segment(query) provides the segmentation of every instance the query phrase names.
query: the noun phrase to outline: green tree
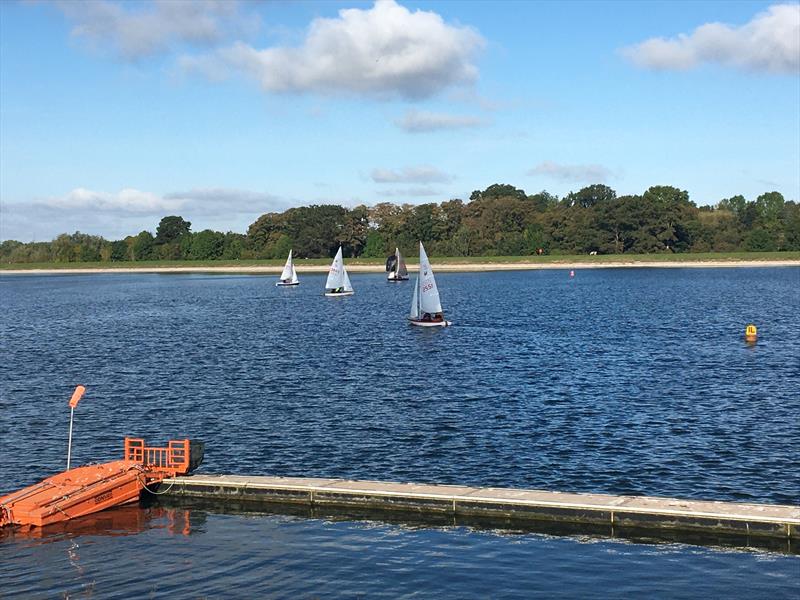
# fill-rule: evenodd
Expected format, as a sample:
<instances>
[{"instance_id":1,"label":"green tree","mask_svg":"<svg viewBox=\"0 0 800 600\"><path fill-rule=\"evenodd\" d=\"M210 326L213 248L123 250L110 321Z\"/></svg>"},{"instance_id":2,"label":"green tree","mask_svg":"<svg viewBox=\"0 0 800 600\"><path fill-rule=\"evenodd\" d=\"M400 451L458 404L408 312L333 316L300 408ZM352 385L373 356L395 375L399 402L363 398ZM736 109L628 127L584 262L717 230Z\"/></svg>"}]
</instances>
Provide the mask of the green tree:
<instances>
[{"instance_id":1,"label":"green tree","mask_svg":"<svg viewBox=\"0 0 800 600\"><path fill-rule=\"evenodd\" d=\"M531 202L536 212L545 212L552 209L558 205L558 197L551 194L544 190L528 197L529 202Z\"/></svg>"},{"instance_id":2,"label":"green tree","mask_svg":"<svg viewBox=\"0 0 800 600\"><path fill-rule=\"evenodd\" d=\"M62 234L53 239L52 246L53 259L57 262L71 262L77 260L79 249L70 235L66 234Z\"/></svg>"},{"instance_id":3,"label":"green tree","mask_svg":"<svg viewBox=\"0 0 800 600\"><path fill-rule=\"evenodd\" d=\"M482 192L478 190L473 191L470 197L470 201L503 197L514 197L521 200L527 198L527 196L523 190L507 184L492 184L483 191Z\"/></svg>"},{"instance_id":4,"label":"green tree","mask_svg":"<svg viewBox=\"0 0 800 600\"><path fill-rule=\"evenodd\" d=\"M785 202L783 195L778 192L774 191L759 195L755 202L761 222L768 225L776 224L782 215Z\"/></svg>"},{"instance_id":5,"label":"green tree","mask_svg":"<svg viewBox=\"0 0 800 600\"><path fill-rule=\"evenodd\" d=\"M389 252L386 241L378 231L372 230L367 235L366 243L363 254L364 257L373 258L382 258Z\"/></svg>"},{"instance_id":6,"label":"green tree","mask_svg":"<svg viewBox=\"0 0 800 600\"><path fill-rule=\"evenodd\" d=\"M154 252L155 240L152 234L147 231L141 231L133 240L132 246L131 248L133 260L138 261L154 259Z\"/></svg>"},{"instance_id":7,"label":"green tree","mask_svg":"<svg viewBox=\"0 0 800 600\"><path fill-rule=\"evenodd\" d=\"M228 231L225 235L224 246L222 258L226 260L237 260L241 258L245 248L246 242L246 235Z\"/></svg>"},{"instance_id":8,"label":"green tree","mask_svg":"<svg viewBox=\"0 0 800 600\"><path fill-rule=\"evenodd\" d=\"M577 192L568 194L565 200L569 206L577 206L583 208L590 208L598 204L613 201L616 197L616 192L611 188L602 184L595 184L583 188Z\"/></svg>"},{"instance_id":9,"label":"green tree","mask_svg":"<svg viewBox=\"0 0 800 600\"><path fill-rule=\"evenodd\" d=\"M190 253L191 258L197 260L213 260L221 258L224 249L225 241L225 234L207 229L192 235L192 243Z\"/></svg>"},{"instance_id":10,"label":"green tree","mask_svg":"<svg viewBox=\"0 0 800 600\"><path fill-rule=\"evenodd\" d=\"M688 192L671 186L653 186L643 194L642 199L647 205L647 222L645 227L656 242L650 251L686 251L691 245L691 232L693 228L689 223L696 214L696 206L690 202Z\"/></svg>"},{"instance_id":11,"label":"green tree","mask_svg":"<svg viewBox=\"0 0 800 600\"><path fill-rule=\"evenodd\" d=\"M271 247L271 258L286 258L293 245L292 240L287 234L282 234L277 237Z\"/></svg>"},{"instance_id":12,"label":"green tree","mask_svg":"<svg viewBox=\"0 0 800 600\"><path fill-rule=\"evenodd\" d=\"M800 204L791 201L785 203L784 207L783 222L784 226L782 250L800 250Z\"/></svg>"},{"instance_id":13,"label":"green tree","mask_svg":"<svg viewBox=\"0 0 800 600\"><path fill-rule=\"evenodd\" d=\"M770 233L764 229L759 227L749 232L745 240L745 248L749 251L772 251L776 250L776 245L774 240Z\"/></svg>"},{"instance_id":14,"label":"green tree","mask_svg":"<svg viewBox=\"0 0 800 600\"><path fill-rule=\"evenodd\" d=\"M248 229L246 241L246 247L256 257L271 257L271 253L275 243L282 233L286 228L286 218L287 213L280 214L276 213L267 213L259 217Z\"/></svg>"},{"instance_id":15,"label":"green tree","mask_svg":"<svg viewBox=\"0 0 800 600\"><path fill-rule=\"evenodd\" d=\"M343 248L343 253L347 256L352 257L356 257L361 255L367 242L367 238L369 229L369 212L367 206L361 205L350 210L345 214L341 230L338 239Z\"/></svg>"},{"instance_id":16,"label":"green tree","mask_svg":"<svg viewBox=\"0 0 800 600\"><path fill-rule=\"evenodd\" d=\"M110 259L115 262L120 261L125 261L129 259L128 252L128 246L124 240L120 240L112 242L111 247L111 252Z\"/></svg>"},{"instance_id":17,"label":"green tree","mask_svg":"<svg viewBox=\"0 0 800 600\"><path fill-rule=\"evenodd\" d=\"M348 211L343 207L335 205L312 205L305 207L292 208L284 213L285 223L281 232L288 235L292 241L298 256L303 257L332 257L338 249L340 238Z\"/></svg>"},{"instance_id":18,"label":"green tree","mask_svg":"<svg viewBox=\"0 0 800 600\"><path fill-rule=\"evenodd\" d=\"M721 200L716 207L722 210L727 210L737 217L743 212L747 203L745 198L741 195L737 195L732 197Z\"/></svg>"},{"instance_id":19,"label":"green tree","mask_svg":"<svg viewBox=\"0 0 800 600\"><path fill-rule=\"evenodd\" d=\"M167 244L178 241L180 237L190 232L191 223L178 216L166 216L161 219L156 231L155 244Z\"/></svg>"}]
</instances>

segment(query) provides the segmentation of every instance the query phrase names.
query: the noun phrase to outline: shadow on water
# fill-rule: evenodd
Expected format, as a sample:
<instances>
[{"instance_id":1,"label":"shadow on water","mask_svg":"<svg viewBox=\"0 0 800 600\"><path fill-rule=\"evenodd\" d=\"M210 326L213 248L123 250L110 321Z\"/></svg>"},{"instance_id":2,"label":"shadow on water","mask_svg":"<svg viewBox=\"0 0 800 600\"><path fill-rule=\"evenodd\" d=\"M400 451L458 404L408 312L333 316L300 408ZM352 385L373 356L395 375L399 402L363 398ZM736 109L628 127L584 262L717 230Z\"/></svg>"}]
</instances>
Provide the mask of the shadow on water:
<instances>
[{"instance_id":1,"label":"shadow on water","mask_svg":"<svg viewBox=\"0 0 800 600\"><path fill-rule=\"evenodd\" d=\"M795 540L730 534L701 533L675 530L661 530L605 525L556 522L530 519L524 522L496 517L458 515L398 510L365 509L273 503L267 504L242 500L217 501L206 499L144 496L140 503L116 508L45 527L0 529L0 542L34 540L45 544L86 536L115 537L134 536L150 530L161 529L172 535L188 536L205 533L204 528L208 514L263 516L283 516L339 522L372 522L412 529L464 528L510 536L532 534L571 538L581 541L624 540L635 544L660 545L676 543L703 547L763 551L791 555L800 555L800 548Z\"/></svg>"},{"instance_id":2,"label":"shadow on water","mask_svg":"<svg viewBox=\"0 0 800 600\"><path fill-rule=\"evenodd\" d=\"M143 498L143 506L172 510L183 510L193 514L211 514L288 516L335 521L366 521L413 528L467 528L480 531L491 531L506 535L540 534L557 537L588 538L595 540L620 539L634 543L655 545L680 543L688 545L748 550L759 550L792 555L800 555L800 548L794 540L754 536L702 533L674 530L662 530L604 525L555 522L539 520L531 520L521 523L519 519L428 513L398 510L365 509L285 504L276 503L266 506L262 503L243 501L216 501L207 499L159 498Z\"/></svg>"}]
</instances>

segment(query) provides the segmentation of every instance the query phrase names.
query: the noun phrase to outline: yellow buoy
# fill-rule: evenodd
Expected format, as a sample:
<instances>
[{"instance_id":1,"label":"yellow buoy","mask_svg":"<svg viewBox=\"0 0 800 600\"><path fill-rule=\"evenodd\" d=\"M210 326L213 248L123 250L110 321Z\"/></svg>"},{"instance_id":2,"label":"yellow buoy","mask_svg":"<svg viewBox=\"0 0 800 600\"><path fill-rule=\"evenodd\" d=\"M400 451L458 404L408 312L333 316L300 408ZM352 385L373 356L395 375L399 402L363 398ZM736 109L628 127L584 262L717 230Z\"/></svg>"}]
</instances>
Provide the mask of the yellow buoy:
<instances>
[{"instance_id":1,"label":"yellow buoy","mask_svg":"<svg viewBox=\"0 0 800 600\"><path fill-rule=\"evenodd\" d=\"M747 324L745 332L745 341L750 342L757 342L757 327L753 324Z\"/></svg>"}]
</instances>

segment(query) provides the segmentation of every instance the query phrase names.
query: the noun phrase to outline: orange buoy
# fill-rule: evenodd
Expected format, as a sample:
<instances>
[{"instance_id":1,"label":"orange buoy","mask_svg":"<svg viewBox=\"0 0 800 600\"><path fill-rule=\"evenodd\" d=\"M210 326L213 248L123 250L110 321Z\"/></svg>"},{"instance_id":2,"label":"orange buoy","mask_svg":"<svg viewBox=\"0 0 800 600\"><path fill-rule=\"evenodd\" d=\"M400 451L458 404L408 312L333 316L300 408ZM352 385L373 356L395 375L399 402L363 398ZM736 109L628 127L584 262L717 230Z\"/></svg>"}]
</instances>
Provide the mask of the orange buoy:
<instances>
[{"instance_id":1,"label":"orange buoy","mask_svg":"<svg viewBox=\"0 0 800 600\"><path fill-rule=\"evenodd\" d=\"M745 332L745 341L749 343L755 343L757 340L757 327L753 324L747 324Z\"/></svg>"}]
</instances>

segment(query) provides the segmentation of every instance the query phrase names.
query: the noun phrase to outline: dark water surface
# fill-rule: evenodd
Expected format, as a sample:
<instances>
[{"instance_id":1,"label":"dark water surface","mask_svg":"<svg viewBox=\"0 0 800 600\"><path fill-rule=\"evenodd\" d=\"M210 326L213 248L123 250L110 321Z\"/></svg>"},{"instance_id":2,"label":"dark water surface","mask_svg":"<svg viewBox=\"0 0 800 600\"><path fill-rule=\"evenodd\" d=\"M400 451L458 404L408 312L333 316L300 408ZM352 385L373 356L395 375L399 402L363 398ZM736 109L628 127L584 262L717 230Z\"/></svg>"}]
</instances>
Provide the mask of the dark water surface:
<instances>
[{"instance_id":1,"label":"dark water surface","mask_svg":"<svg viewBox=\"0 0 800 600\"><path fill-rule=\"evenodd\" d=\"M800 504L800 268L734 269L612 269L523 272L437 275L445 310L456 326L438 331L413 329L403 321L412 295L409 283L387 284L381 275L352 275L356 296L336 299L321 297L324 276L304 276L299 288L275 288L273 277L205 275L0 276L0 495L63 469L69 413L66 402L77 382L89 390L76 411L74 464L120 458L123 436L140 435L155 445L185 435L206 441L205 472L343 477ZM265 595L304 597L405 595L467 597L709 596L790 597L800 593L800 562L796 557L669 545L651 546L615 541L480 532L464 528L420 528L273 516L225 515L196 510L175 513L193 526L176 532L174 511L155 507L118 525L0 540L0 595L51 596L64 592L126 597L149 593L215 597ZM759 325L760 341L750 348L741 339L747 322Z\"/></svg>"}]
</instances>

